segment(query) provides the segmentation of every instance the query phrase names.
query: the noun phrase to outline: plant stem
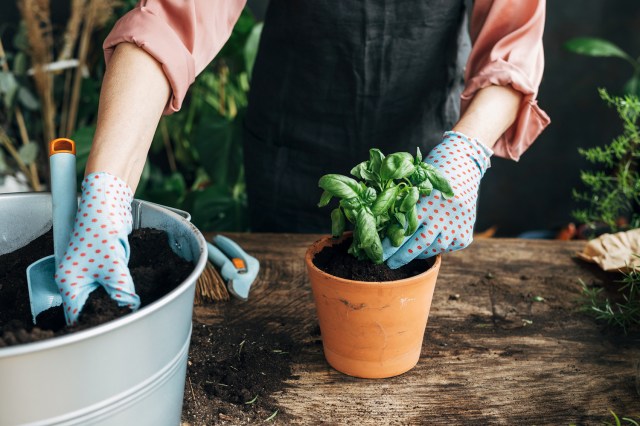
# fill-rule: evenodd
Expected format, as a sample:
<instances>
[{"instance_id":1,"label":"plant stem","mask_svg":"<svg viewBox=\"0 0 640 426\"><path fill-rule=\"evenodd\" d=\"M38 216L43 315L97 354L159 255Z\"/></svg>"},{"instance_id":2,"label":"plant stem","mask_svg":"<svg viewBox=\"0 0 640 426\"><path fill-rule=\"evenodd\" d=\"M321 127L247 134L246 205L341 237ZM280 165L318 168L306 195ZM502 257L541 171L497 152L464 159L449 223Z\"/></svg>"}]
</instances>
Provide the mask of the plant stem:
<instances>
[{"instance_id":1,"label":"plant stem","mask_svg":"<svg viewBox=\"0 0 640 426\"><path fill-rule=\"evenodd\" d=\"M85 5L86 0L72 0L71 5L71 14L63 37L64 41L64 44L58 56L58 61L70 59L73 53L82 21L82 17L84 13Z\"/></svg>"},{"instance_id":2,"label":"plant stem","mask_svg":"<svg viewBox=\"0 0 640 426\"><path fill-rule=\"evenodd\" d=\"M223 62L220 69L219 76L220 79L219 84L219 113L224 116L226 115L226 105L225 98L226 100L225 87L227 82L229 70L227 66Z\"/></svg>"},{"instance_id":3,"label":"plant stem","mask_svg":"<svg viewBox=\"0 0 640 426\"><path fill-rule=\"evenodd\" d=\"M41 111L43 123L43 136L42 145L46 153L48 146L48 142L55 137L55 103L53 99L53 89L54 83L52 75L45 69L45 65L50 63L53 58L52 49L53 45L52 30L50 16L50 4L49 0L38 1L34 0L22 0L18 3L21 15L25 23L27 36L29 44L29 52L34 72L34 79L41 104Z\"/></svg>"},{"instance_id":4,"label":"plant stem","mask_svg":"<svg viewBox=\"0 0 640 426\"><path fill-rule=\"evenodd\" d=\"M71 137L71 135L66 133L66 126L68 118L69 103L71 84L72 74L72 70L64 70L64 83L63 96L60 117L60 121L59 134L67 137Z\"/></svg>"},{"instance_id":5,"label":"plant stem","mask_svg":"<svg viewBox=\"0 0 640 426\"><path fill-rule=\"evenodd\" d=\"M79 105L82 80L82 71L86 64L90 41L90 36L93 30L96 18L95 10L99 7L97 3L101 0L91 0L86 10L84 18L85 20L80 39L78 58L79 62L75 73L69 105L66 132L67 135L72 135L75 131L78 109Z\"/></svg>"}]
</instances>

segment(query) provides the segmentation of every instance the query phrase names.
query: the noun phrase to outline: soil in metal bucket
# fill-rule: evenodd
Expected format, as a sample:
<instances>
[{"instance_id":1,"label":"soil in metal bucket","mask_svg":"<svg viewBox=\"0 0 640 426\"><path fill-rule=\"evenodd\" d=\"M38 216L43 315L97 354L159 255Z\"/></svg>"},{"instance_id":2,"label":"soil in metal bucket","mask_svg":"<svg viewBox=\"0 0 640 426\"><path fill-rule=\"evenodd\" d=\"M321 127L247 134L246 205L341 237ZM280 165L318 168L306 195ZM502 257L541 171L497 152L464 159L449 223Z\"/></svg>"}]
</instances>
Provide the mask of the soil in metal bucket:
<instances>
[{"instance_id":1,"label":"soil in metal bucket","mask_svg":"<svg viewBox=\"0 0 640 426\"><path fill-rule=\"evenodd\" d=\"M53 245L52 232L50 231L25 246L13 252L0 256L0 347L32 342L75 332L101 324L129 313L130 309L118 307L101 287L91 293L80 316L78 325L71 327L65 327L64 314L61 306L48 309L36 317L37 325L32 324L27 282L26 268L32 263L53 253ZM167 235L164 231L148 228L133 230L129 237L131 252L129 266L137 293L141 297L142 306L149 304L167 294L184 280L193 270L194 265L175 254L169 246Z\"/></svg>"},{"instance_id":2,"label":"soil in metal bucket","mask_svg":"<svg viewBox=\"0 0 640 426\"><path fill-rule=\"evenodd\" d=\"M313 260L314 265L323 271L337 277L358 281L373 282L379 282L392 281L404 279L420 274L428 270L434 263L433 258L421 260L417 259L398 269L390 269L385 263L377 265L367 260L359 260L347 252L352 240L348 239L340 243L326 247L316 254Z\"/></svg>"},{"instance_id":3,"label":"soil in metal bucket","mask_svg":"<svg viewBox=\"0 0 640 426\"><path fill-rule=\"evenodd\" d=\"M287 380L296 378L292 373L292 358L298 355L304 344L292 338L290 334L283 331L287 324L286 319L276 320L234 321L237 306L233 301L215 305L223 315L217 325L207 325L194 321L189 356L182 420L186 425L233 424L257 424L266 420L287 421L287 413L277 406L274 394L285 389ZM0 347L38 341L85 329L128 314L129 310L118 308L101 288L92 292L84 308L78 326L65 328L62 309L51 308L37 317L38 325L32 326L25 269L33 262L53 252L52 233L48 232L26 246L13 252L0 256ZM164 232L146 228L133 232L129 237L131 248L130 270L143 306L163 296L182 282L193 269L193 264L180 258L172 252Z\"/></svg>"}]
</instances>

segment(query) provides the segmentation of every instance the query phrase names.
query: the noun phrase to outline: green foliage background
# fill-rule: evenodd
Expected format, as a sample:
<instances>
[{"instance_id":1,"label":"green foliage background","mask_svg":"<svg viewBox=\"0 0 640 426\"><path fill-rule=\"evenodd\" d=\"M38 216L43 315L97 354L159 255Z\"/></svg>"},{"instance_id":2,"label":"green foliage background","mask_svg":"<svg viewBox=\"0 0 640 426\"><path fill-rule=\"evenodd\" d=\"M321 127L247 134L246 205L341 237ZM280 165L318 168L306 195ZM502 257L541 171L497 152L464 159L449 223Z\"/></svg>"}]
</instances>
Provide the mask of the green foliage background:
<instances>
[{"instance_id":1,"label":"green foliage background","mask_svg":"<svg viewBox=\"0 0 640 426\"><path fill-rule=\"evenodd\" d=\"M229 40L214 60L197 78L178 113L163 117L159 124L135 197L189 211L196 226L203 231L247 231L246 197L242 156L241 125L246 108L251 72L257 51L262 25L245 8ZM18 129L11 122L15 108L18 104L24 113L31 139L42 139L42 121L33 80L25 73L29 66L28 47L22 24L3 22L0 18L0 36L3 40L9 71L0 71L0 122L9 138L18 141ZM92 44L94 48L87 62L89 74L82 82L77 131L71 136L77 144L77 169L79 180L83 174L95 130L100 90L104 67L101 44L113 24L107 24L104 29L93 34ZM20 157L27 163L38 162L46 168L46 158L39 142L20 147ZM16 162L0 146L0 178L15 173L18 169ZM133 7L135 2L128 1L116 10L114 21ZM54 97L62 100L64 84L55 82Z\"/></svg>"}]
</instances>

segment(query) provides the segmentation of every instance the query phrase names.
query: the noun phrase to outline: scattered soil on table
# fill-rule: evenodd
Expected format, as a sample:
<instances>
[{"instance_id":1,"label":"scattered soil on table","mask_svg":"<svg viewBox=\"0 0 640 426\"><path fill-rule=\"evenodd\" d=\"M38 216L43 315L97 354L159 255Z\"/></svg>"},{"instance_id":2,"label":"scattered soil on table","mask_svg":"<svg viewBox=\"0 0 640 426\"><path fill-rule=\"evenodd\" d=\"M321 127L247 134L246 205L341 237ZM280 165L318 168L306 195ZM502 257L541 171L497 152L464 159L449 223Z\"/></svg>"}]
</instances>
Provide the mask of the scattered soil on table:
<instances>
[{"instance_id":1,"label":"scattered soil on table","mask_svg":"<svg viewBox=\"0 0 640 426\"><path fill-rule=\"evenodd\" d=\"M373 282L377 282L394 281L404 279L423 273L433 266L434 262L433 258L427 259L417 259L397 269L391 269L385 264L376 265L367 260L358 260L347 252L351 243L351 239L348 239L336 245L326 247L316 254L313 260L314 265L323 271L337 277L358 281Z\"/></svg>"},{"instance_id":2,"label":"scattered soil on table","mask_svg":"<svg viewBox=\"0 0 640 426\"><path fill-rule=\"evenodd\" d=\"M194 323L189 360L182 419L184 423L195 426L215 424L254 424L261 423L275 414L272 419L282 421L287 419L287 414L278 408L272 394L286 388L286 381L294 378L291 368L292 358L300 349L300 344L294 341L287 333L269 330L265 326L265 322L234 325L224 320L221 324L211 326L199 323Z\"/></svg>"},{"instance_id":3,"label":"scattered soil on table","mask_svg":"<svg viewBox=\"0 0 640 426\"><path fill-rule=\"evenodd\" d=\"M49 231L25 246L13 252L0 256L0 347L33 342L90 328L130 313L129 308L122 308L109 298L105 290L101 287L91 293L79 318L78 325L66 328L62 306L51 308L37 316L37 326L32 325L26 270L30 264L53 253L53 232ZM193 270L193 263L182 259L170 249L166 232L150 228L136 229L129 235L130 253L129 266L137 293L141 297L142 306L148 305L168 293L183 281Z\"/></svg>"}]
</instances>

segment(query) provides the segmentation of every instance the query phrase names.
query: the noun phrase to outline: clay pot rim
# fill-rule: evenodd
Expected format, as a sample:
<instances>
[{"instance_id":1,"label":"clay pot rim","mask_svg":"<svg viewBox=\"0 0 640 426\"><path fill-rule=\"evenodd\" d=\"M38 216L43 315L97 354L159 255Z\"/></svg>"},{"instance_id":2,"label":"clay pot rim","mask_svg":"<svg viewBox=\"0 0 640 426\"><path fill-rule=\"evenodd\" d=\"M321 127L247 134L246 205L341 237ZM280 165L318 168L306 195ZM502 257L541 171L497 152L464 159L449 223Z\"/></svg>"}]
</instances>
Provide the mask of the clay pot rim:
<instances>
[{"instance_id":1,"label":"clay pot rim","mask_svg":"<svg viewBox=\"0 0 640 426\"><path fill-rule=\"evenodd\" d=\"M305 262L309 268L314 270L323 276L334 281L358 287L376 288L381 287L387 288L394 287L401 287L407 285L414 285L417 281L421 281L426 277L433 274L438 274L441 263L441 254L436 255L435 262L429 269L424 272L414 276L399 280L391 281L359 281L338 277L330 274L320 269L313 263L312 259L315 254L321 250L322 243L328 240L335 240L334 244L341 242L350 236L351 232L343 233L343 236L335 239L331 236L327 235L317 240L308 247L305 256Z\"/></svg>"}]
</instances>

